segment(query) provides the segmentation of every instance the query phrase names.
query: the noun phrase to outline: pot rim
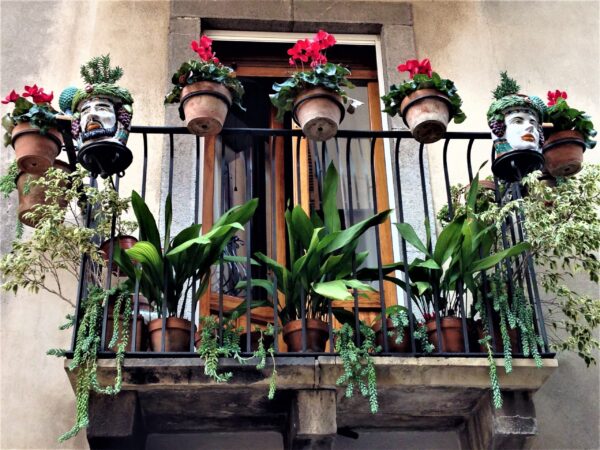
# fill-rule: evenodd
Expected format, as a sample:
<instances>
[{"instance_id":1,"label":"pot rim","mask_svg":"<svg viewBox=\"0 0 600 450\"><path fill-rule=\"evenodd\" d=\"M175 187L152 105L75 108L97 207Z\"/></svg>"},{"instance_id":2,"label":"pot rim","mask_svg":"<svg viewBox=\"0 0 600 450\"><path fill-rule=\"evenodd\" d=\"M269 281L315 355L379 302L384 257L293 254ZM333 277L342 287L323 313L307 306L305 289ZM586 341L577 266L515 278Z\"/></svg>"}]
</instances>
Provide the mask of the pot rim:
<instances>
[{"instance_id":1,"label":"pot rim","mask_svg":"<svg viewBox=\"0 0 600 450\"><path fill-rule=\"evenodd\" d=\"M172 328L185 330L190 332L191 326L191 322L190 320L177 317L166 317L166 328ZM162 328L162 318L158 318L156 319L152 319L148 324L148 329L150 332L154 332Z\"/></svg>"},{"instance_id":2,"label":"pot rim","mask_svg":"<svg viewBox=\"0 0 600 450\"><path fill-rule=\"evenodd\" d=\"M298 94L294 100L292 111L292 117L295 123L299 124L296 113L299 107L304 103L311 100L321 98L328 99L340 109L340 118L339 123L341 123L345 116L345 108L342 102L342 96L331 90L321 87L315 87L313 88L309 88L302 91Z\"/></svg>"},{"instance_id":3,"label":"pot rim","mask_svg":"<svg viewBox=\"0 0 600 450\"><path fill-rule=\"evenodd\" d=\"M405 125L409 127L405 117L407 111L417 103L427 100L436 100L444 103L448 109L449 115L449 120L451 120L453 116L451 112L451 103L448 96L436 89L427 88L425 89L419 89L406 96L401 103L399 113L402 118Z\"/></svg>"},{"instance_id":4,"label":"pot rim","mask_svg":"<svg viewBox=\"0 0 600 450\"><path fill-rule=\"evenodd\" d=\"M185 120L185 112L184 110L185 104L190 98L202 95L206 95L214 97L222 101L226 105L228 110L232 107L233 101L233 96L230 90L224 84L213 81L203 80L185 86L182 90L182 94L186 92L184 96L180 98L179 113L181 120ZM213 89L203 89L197 86L199 84L209 84L215 87Z\"/></svg>"},{"instance_id":5,"label":"pot rim","mask_svg":"<svg viewBox=\"0 0 600 450\"><path fill-rule=\"evenodd\" d=\"M585 152L587 148L585 142L581 133L575 130L563 130L552 133L546 140L542 148L542 152L546 153L552 150L554 150L565 144L574 144L578 145L582 147L582 152Z\"/></svg>"},{"instance_id":6,"label":"pot rim","mask_svg":"<svg viewBox=\"0 0 600 450\"><path fill-rule=\"evenodd\" d=\"M329 326L328 322L323 321L319 319L307 318L306 321L306 328L311 328L319 330L326 332L329 332ZM284 335L302 330L302 319L296 319L289 322L283 326L282 332Z\"/></svg>"},{"instance_id":7,"label":"pot rim","mask_svg":"<svg viewBox=\"0 0 600 450\"><path fill-rule=\"evenodd\" d=\"M54 142L57 146L57 150L56 157L60 154L63 143L60 137L61 135L59 131L55 128L49 128L45 134L41 134L39 128L34 127L28 122L21 122L16 125L13 129L11 135L11 145L14 149L15 142L21 137L28 134L36 134L42 137L47 138ZM17 129L21 126L24 126L20 129Z\"/></svg>"}]
</instances>

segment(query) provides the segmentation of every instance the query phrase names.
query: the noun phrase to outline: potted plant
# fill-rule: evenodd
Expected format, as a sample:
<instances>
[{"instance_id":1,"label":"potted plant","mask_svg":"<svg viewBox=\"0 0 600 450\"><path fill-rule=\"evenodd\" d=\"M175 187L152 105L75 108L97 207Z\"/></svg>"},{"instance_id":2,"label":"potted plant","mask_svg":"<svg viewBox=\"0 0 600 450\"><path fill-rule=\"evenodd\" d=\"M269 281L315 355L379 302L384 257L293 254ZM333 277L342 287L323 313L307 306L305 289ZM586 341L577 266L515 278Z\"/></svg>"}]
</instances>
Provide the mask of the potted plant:
<instances>
[{"instance_id":1,"label":"potted plant","mask_svg":"<svg viewBox=\"0 0 600 450\"><path fill-rule=\"evenodd\" d=\"M44 201L30 211L23 214L23 219L38 224L27 240L16 239L12 242L11 251L0 258L0 272L3 277L3 289L16 292L20 289L27 289L34 292L41 290L54 294L74 307L71 295L63 290L62 285L69 279L68 274L75 280L79 278L81 259L84 255L90 264L89 279L94 285L103 285L104 279L103 273L104 261L93 239L99 230L110 230L113 215L120 216L128 209L129 199L114 200L119 197L107 180L102 188L85 185L89 173L78 165L76 170L70 174L63 170L50 168L43 177L30 181L28 186L31 191L42 190L45 194ZM78 209L79 203L84 196L90 204L95 206L93 216L94 228L86 226L86 218Z\"/></svg>"},{"instance_id":2,"label":"potted plant","mask_svg":"<svg viewBox=\"0 0 600 450\"><path fill-rule=\"evenodd\" d=\"M496 239L495 226L487 224L476 216L475 210L478 188L478 174L471 184L464 212L457 215L446 225L438 237L435 248L431 251L429 224L425 223L428 237L426 244L421 241L410 224L400 222L396 225L401 236L411 245L423 253L424 258L415 258L407 267L412 298L424 319L430 341L438 351L451 352L464 352L464 337L462 327L462 320L458 317L464 287L476 295L479 289L478 280L480 272L491 268L503 260L521 253L529 247L525 242L495 253L491 252ZM405 281L392 277L385 277L405 288ZM401 263L388 267L386 271L403 267ZM440 350L438 336L438 320L440 325L439 335L442 345Z\"/></svg>"},{"instance_id":3,"label":"potted plant","mask_svg":"<svg viewBox=\"0 0 600 450\"><path fill-rule=\"evenodd\" d=\"M256 253L256 258L264 263L277 277L277 289L285 300L277 305L279 318L283 327L283 338L291 352L309 351L316 352L323 352L329 335L329 327L327 322L330 300L352 300L353 296L349 290L356 289L362 292L374 289L368 284L364 283L353 277L353 261L358 268L367 257L368 252L356 252L358 240L367 230L384 222L391 211L383 211L345 229L341 229L341 222L336 202L339 176L332 162L327 170L323 185L323 221L316 213L309 217L299 204L285 214L289 247L289 259L286 267L261 253ZM264 279L252 279L252 286L265 289L273 298L277 298L274 282ZM306 326L306 348L302 342L302 327ZM333 314L338 315L345 311L341 308L333 308ZM237 286L244 287L247 282L241 282Z\"/></svg>"},{"instance_id":4,"label":"potted plant","mask_svg":"<svg viewBox=\"0 0 600 450\"><path fill-rule=\"evenodd\" d=\"M589 116L583 112L570 107L567 103L567 93L558 90L548 92L548 101L545 120L552 124L552 129L543 146L543 152L545 160L545 167L552 177L568 177L580 171L582 166L583 154L586 148L593 149L597 143L592 139L597 133Z\"/></svg>"},{"instance_id":5,"label":"potted plant","mask_svg":"<svg viewBox=\"0 0 600 450\"><path fill-rule=\"evenodd\" d=\"M162 339L163 315L165 319L164 352L189 351L191 322L183 318L186 301L196 279L199 285L191 299L192 303L197 301L207 288L210 280L210 268L220 258L224 248L233 236L253 215L258 203L255 198L243 205L234 207L221 216L207 234L201 235L201 224L195 224L183 230L172 239L170 233L172 213L171 198L167 197L165 205L165 227L162 243L155 219L144 201L137 192L132 191L132 206L139 225L140 240L131 248L121 252L119 245L114 247L114 259L123 274L128 277L131 284L138 282L140 291L148 300L158 317L149 323L151 350L162 351ZM135 260L141 267L136 268Z\"/></svg>"},{"instance_id":6,"label":"potted plant","mask_svg":"<svg viewBox=\"0 0 600 450\"><path fill-rule=\"evenodd\" d=\"M123 69L119 67L110 68L110 55L104 55L95 57L80 67L80 73L85 83L84 87L76 90L73 95L71 108L73 112L72 133L79 145L78 154L78 162L94 175L99 175L105 178L114 174L122 176L131 163L133 156L131 151L126 146L128 139L133 111L132 107L133 98L128 90L116 84L123 75ZM63 100L70 98L72 92L71 88L67 88L61 95Z\"/></svg>"},{"instance_id":7,"label":"potted plant","mask_svg":"<svg viewBox=\"0 0 600 450\"><path fill-rule=\"evenodd\" d=\"M444 136L448 122L453 118L455 123L460 124L467 118L461 109L462 101L453 82L447 79L442 79L437 73L432 71L429 59L420 60L408 60L396 68L400 72L409 71L410 80L398 85L391 85L390 92L382 97L385 107L384 111L392 116L400 114L416 141L426 144L436 142Z\"/></svg>"},{"instance_id":8,"label":"potted plant","mask_svg":"<svg viewBox=\"0 0 600 450\"><path fill-rule=\"evenodd\" d=\"M209 37L204 35L197 41L191 41L191 48L197 53L199 60L193 59L183 63L172 78L173 89L167 94L164 104L180 103L179 112L180 118L185 121L186 126L191 133L200 136L212 136L220 133L229 109L234 104L244 111L241 102L244 93L244 89L240 81L235 77L235 73L232 68L221 64L212 49L212 41Z\"/></svg>"},{"instance_id":9,"label":"potted plant","mask_svg":"<svg viewBox=\"0 0 600 450\"><path fill-rule=\"evenodd\" d=\"M13 90L2 100L2 104L14 103L14 108L12 112L5 115L2 119L2 125L6 131L4 135L4 146L12 145L15 151L17 164L20 170L27 173L41 175L51 166L61 150L62 144L62 136L56 128L56 116L58 112L52 107L53 93L46 94L43 88L38 88L35 84L31 86L25 86L25 91L20 95Z\"/></svg>"},{"instance_id":10,"label":"potted plant","mask_svg":"<svg viewBox=\"0 0 600 450\"><path fill-rule=\"evenodd\" d=\"M336 135L339 123L343 120L345 111L344 104L349 99L344 89L354 87L348 79L350 75L350 70L340 65L328 62L324 52L336 43L334 36L320 29L312 39L300 39L288 52L290 65L295 66L296 70L291 77L282 83L273 83L273 89L275 93L270 95L271 102L277 109L277 120L282 120L285 112L292 112L293 119L302 129L307 138L318 141L325 141Z\"/></svg>"},{"instance_id":11,"label":"potted plant","mask_svg":"<svg viewBox=\"0 0 600 450\"><path fill-rule=\"evenodd\" d=\"M493 92L494 99L487 112L488 125L492 131L492 136L495 154L492 169L495 176L508 182L518 181L531 172L542 168L544 164L544 158L541 150L544 143L544 136L542 124L545 115L546 107L542 100L536 96L530 96L519 93L520 87L515 80L509 77L506 72L502 72L500 83Z\"/></svg>"}]
</instances>

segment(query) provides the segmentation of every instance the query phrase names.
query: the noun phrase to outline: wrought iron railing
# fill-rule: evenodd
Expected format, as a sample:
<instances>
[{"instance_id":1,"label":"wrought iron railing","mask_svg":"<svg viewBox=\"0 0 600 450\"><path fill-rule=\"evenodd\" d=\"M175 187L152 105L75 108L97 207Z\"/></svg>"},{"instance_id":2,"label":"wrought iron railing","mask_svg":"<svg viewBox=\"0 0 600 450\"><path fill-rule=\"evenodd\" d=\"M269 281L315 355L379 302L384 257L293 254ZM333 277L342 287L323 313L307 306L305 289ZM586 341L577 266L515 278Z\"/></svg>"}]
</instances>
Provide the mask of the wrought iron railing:
<instances>
[{"instance_id":1,"label":"wrought iron railing","mask_svg":"<svg viewBox=\"0 0 600 450\"><path fill-rule=\"evenodd\" d=\"M373 214L381 210L381 198L388 200L392 209L391 223L410 222L424 238L424 222L436 223L435 214L441 203L448 202L448 216L454 215L450 184L471 182L479 165L491 156L491 134L449 132L441 143L426 147L417 143L407 131L339 131L335 139L323 143L307 142L299 130L267 129L226 129L213 141L204 142L181 127L138 127L133 127L129 145L134 154L134 161L124 177L114 176L114 189L135 188L149 202L149 188L160 198L176 193L180 196L173 214L183 211L189 213L179 221L202 223L203 209L219 204L220 213L237 202L259 196L264 203L239 235L237 244L228 248L229 253L243 244L245 264L228 268L223 261L214 271L212 288L217 290L211 310L222 328L226 315L224 286L232 287L227 278L269 277L276 287L279 280L274 275L252 265L251 258L257 247L277 260L277 240L283 239L276 212L281 210L281 198L274 187L276 181L291 202L296 201L318 209L326 163L334 160L342 177L343 191L338 203L347 227L357 222L360 215ZM423 319L415 307L410 285L385 289L389 283L384 276L381 246L392 247L394 259L409 263L414 256L408 243L392 228L391 239L382 243L381 226L373 228L368 247L379 274L374 284L378 289L375 312L386 315L386 293L393 293L408 310L410 345L408 351L399 353L389 348L388 340L384 339L381 355L408 356L483 356L474 337L473 318L467 313L477 299L459 283L456 292L458 309L455 313L461 320L464 345L464 352L444 352L440 330L439 292L434 292L433 312L437 326L436 351L426 353L413 334ZM490 290L489 277L493 272L506 274L509 302L513 301L515 290L522 289L525 301L532 307L536 330L542 341L541 356L550 357L539 294L532 260L524 254L499 263L491 272L481 272L479 288L475 295L484 295L489 329L493 330L495 313L489 296ZM141 351L135 347L136 337L141 331L137 319L132 322L130 357L169 357L188 356L195 350L195 334L198 330L198 313L211 296L203 296L184 313L191 321L188 352ZM524 240L523 217L517 214L507 217L500 230L499 246L507 248ZM261 294L247 282L245 289L233 291L247 306L245 313L246 354L251 352L251 324L256 321L249 305ZM220 181L221 193L215 187L214 204L202 204L209 166L205 166L209 146L214 149L214 179ZM521 197L519 183L502 186L495 180L497 202ZM77 303L77 316L81 317L81 301L87 294L86 275L91 262L84 256L82 261ZM357 293L347 307L356 313L355 337L360 343L359 320L362 309ZM101 348L107 348L108 305L104 310ZM138 317L141 307L138 282L133 295L133 317ZM149 167L162 166L161 182L150 181ZM333 353L332 308L329 304L329 346L325 354ZM277 337L281 329L276 307L270 321ZM65 131L67 149L71 163L76 159L75 151ZM293 179L278 180L278 161L282 161L285 176ZM501 356L496 336L491 332L493 352ZM323 353L307 352L289 353L285 356L315 356ZM395 276L408 280L406 264ZM166 315L163 310L162 342L161 349L165 348L164 336ZM87 205L88 225L92 224L92 205ZM115 283L114 277L106 276L106 289ZM162 138L155 149L150 149L149 141L157 141L157 136ZM106 349L98 356L110 358L115 354ZM108 268L112 266L113 248L111 239ZM306 325L303 319L302 342L306 342ZM387 335L387 321L382 320L383 337ZM279 339L274 339L275 352L280 354ZM523 356L522 348L518 345L515 357ZM279 295L271 294L271 300L280 301ZM77 331L77 323L73 335L73 347ZM518 276L511 272L520 267ZM179 173L182 166L188 174ZM389 191L381 196L381 188ZM113 219L112 236L116 232ZM310 199L302 198L308 192Z\"/></svg>"}]
</instances>

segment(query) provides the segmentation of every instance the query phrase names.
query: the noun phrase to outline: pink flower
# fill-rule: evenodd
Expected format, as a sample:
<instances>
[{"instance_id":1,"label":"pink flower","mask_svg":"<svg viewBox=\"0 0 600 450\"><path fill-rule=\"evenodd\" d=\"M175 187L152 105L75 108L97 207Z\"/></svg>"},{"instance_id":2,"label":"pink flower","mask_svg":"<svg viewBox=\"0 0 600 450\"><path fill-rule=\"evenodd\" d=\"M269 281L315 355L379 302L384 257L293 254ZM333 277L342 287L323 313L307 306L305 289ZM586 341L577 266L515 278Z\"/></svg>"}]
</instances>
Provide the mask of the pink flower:
<instances>
[{"instance_id":1,"label":"pink flower","mask_svg":"<svg viewBox=\"0 0 600 450\"><path fill-rule=\"evenodd\" d=\"M52 101L53 97L53 92L49 93L50 94L45 93L43 88L38 88L36 84L32 86L25 86L25 91L22 95L25 97L32 97L33 102L37 104L42 103L48 103Z\"/></svg>"},{"instance_id":2,"label":"pink flower","mask_svg":"<svg viewBox=\"0 0 600 450\"><path fill-rule=\"evenodd\" d=\"M219 62L218 58L215 57L215 54L212 50L212 39L205 35L204 35L197 41L191 41L190 45L192 50L196 52L202 61L207 62L213 62L217 65Z\"/></svg>"},{"instance_id":3,"label":"pink flower","mask_svg":"<svg viewBox=\"0 0 600 450\"><path fill-rule=\"evenodd\" d=\"M416 74L424 74L431 78L432 72L431 64L429 59L425 59L420 62L417 60L408 60L403 64L398 65L396 69L400 72L408 71L412 80Z\"/></svg>"},{"instance_id":4,"label":"pink flower","mask_svg":"<svg viewBox=\"0 0 600 450\"><path fill-rule=\"evenodd\" d=\"M14 91L16 90L12 90L6 97L5 99L0 102L3 104L7 104L11 102L15 102L21 97Z\"/></svg>"},{"instance_id":5,"label":"pink flower","mask_svg":"<svg viewBox=\"0 0 600 450\"><path fill-rule=\"evenodd\" d=\"M319 50L323 50L332 46L336 44L336 41L333 35L330 34L323 30L319 30L315 36L314 41L319 45Z\"/></svg>"},{"instance_id":6,"label":"pink flower","mask_svg":"<svg viewBox=\"0 0 600 450\"><path fill-rule=\"evenodd\" d=\"M563 91L558 90L554 91L556 92L548 91L547 95L548 101L547 106L552 106L556 105L558 98L562 98L566 100L567 98L567 93Z\"/></svg>"}]
</instances>

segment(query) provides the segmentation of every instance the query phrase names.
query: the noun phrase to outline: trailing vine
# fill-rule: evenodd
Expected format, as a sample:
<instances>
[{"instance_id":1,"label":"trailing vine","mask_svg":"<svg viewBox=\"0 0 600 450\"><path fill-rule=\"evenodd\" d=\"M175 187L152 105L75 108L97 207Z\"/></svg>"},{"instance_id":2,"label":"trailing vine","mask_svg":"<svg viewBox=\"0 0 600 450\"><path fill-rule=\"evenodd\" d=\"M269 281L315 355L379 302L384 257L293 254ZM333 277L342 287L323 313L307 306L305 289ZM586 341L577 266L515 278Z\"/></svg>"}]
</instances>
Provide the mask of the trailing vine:
<instances>
[{"instance_id":1,"label":"trailing vine","mask_svg":"<svg viewBox=\"0 0 600 450\"><path fill-rule=\"evenodd\" d=\"M395 338L395 344L401 344L404 339L404 329L409 326L409 320L408 315L404 307L388 308L388 316L391 321L395 331L389 329L387 333L389 337ZM390 312L390 308L395 308Z\"/></svg>"},{"instance_id":2,"label":"trailing vine","mask_svg":"<svg viewBox=\"0 0 600 450\"><path fill-rule=\"evenodd\" d=\"M269 389L267 397L270 401L273 399L276 391L277 371L276 367L275 352L272 343L267 350L264 344L264 336L274 336L274 329L272 324L268 324L266 330L259 329L260 335L258 342L258 349L255 351L253 356L259 360L256 366L256 370L264 370L266 366L267 353L270 356L273 367L273 369L269 378Z\"/></svg>"},{"instance_id":3,"label":"trailing vine","mask_svg":"<svg viewBox=\"0 0 600 450\"><path fill-rule=\"evenodd\" d=\"M428 354L432 353L434 349L434 345L429 342L428 338L426 325L423 323L418 323L413 333L413 338L421 344L422 351Z\"/></svg>"},{"instance_id":4,"label":"trailing vine","mask_svg":"<svg viewBox=\"0 0 600 450\"><path fill-rule=\"evenodd\" d=\"M232 357L242 365L250 358L241 358L240 335L242 328L234 325L235 320L240 316L236 312L224 320L223 325L222 341L219 345L219 322L216 317L212 316L201 317L201 322L202 328L200 334L201 341L197 351L198 355L204 362L204 373L218 383L226 382L230 380L233 374L230 372L218 373L219 357Z\"/></svg>"},{"instance_id":5,"label":"trailing vine","mask_svg":"<svg viewBox=\"0 0 600 450\"><path fill-rule=\"evenodd\" d=\"M334 330L335 338L335 350L339 355L343 363L344 373L337 379L336 384L346 386L345 397L350 398L353 396L355 387L359 390L362 396L368 399L371 412L374 414L378 412L378 400L375 366L370 351L380 352L380 347L375 347L375 332L369 327L362 323L360 325L360 332L363 337L363 341L359 348L357 347L354 340L354 332L352 327L346 323L340 329Z\"/></svg>"},{"instance_id":6,"label":"trailing vine","mask_svg":"<svg viewBox=\"0 0 600 450\"><path fill-rule=\"evenodd\" d=\"M122 381L122 369L125 353L129 340L129 325L132 314L130 292L121 285L108 291L97 286L91 285L87 296L82 302L83 315L77 334L73 359L68 368L71 371L77 370L76 381L76 417L74 427L59 437L59 442L63 442L75 436L89 424L89 401L91 392L107 395L115 395L120 392ZM97 377L97 354L100 349L104 307L110 296L116 296L113 313L113 336L107 346L112 347L117 346L116 359L116 373L113 385L101 386ZM60 349L50 349L47 354L64 357L65 351ZM65 329L73 325L75 318L68 316L69 322L60 328Z\"/></svg>"}]
</instances>

